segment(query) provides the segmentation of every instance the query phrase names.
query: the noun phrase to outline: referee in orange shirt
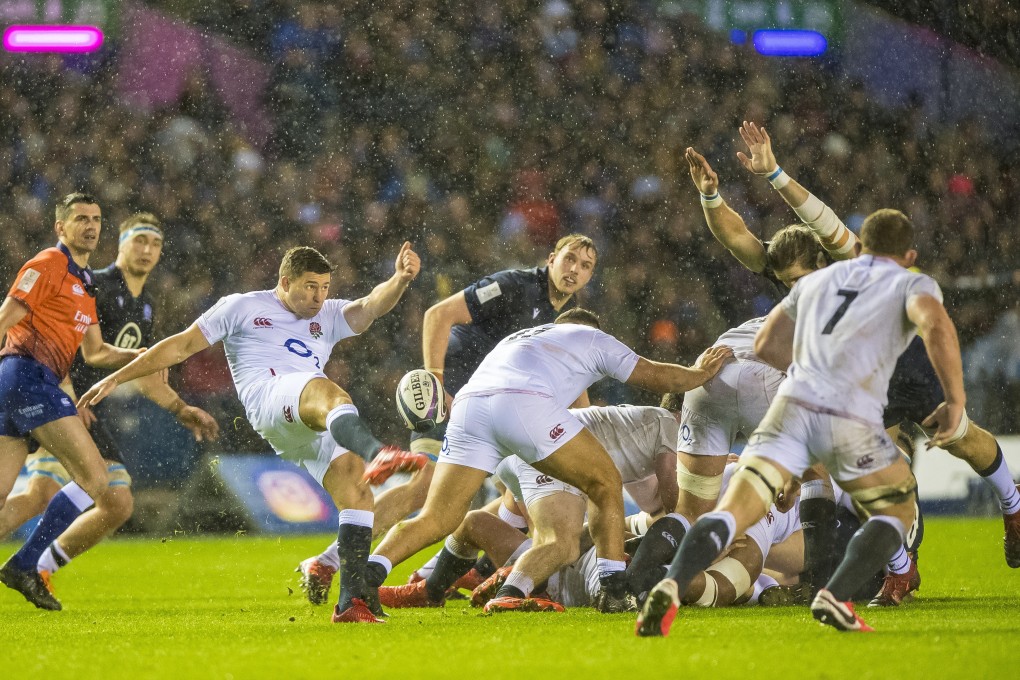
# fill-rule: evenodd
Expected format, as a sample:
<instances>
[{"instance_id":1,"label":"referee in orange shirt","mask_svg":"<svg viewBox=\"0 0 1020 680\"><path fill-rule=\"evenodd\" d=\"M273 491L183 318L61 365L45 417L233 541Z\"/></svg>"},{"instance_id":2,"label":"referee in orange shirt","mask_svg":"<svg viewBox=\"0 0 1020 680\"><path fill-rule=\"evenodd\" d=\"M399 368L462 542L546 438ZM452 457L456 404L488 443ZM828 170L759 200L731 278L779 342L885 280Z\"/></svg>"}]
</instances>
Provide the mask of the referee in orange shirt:
<instances>
[{"instance_id":1,"label":"referee in orange shirt","mask_svg":"<svg viewBox=\"0 0 1020 680\"><path fill-rule=\"evenodd\" d=\"M106 466L69 396L59 388L80 346L85 362L95 366L117 369L135 357L139 351L118 348L103 341L97 321L94 282L87 263L98 242L102 221L101 209L93 197L82 192L67 195L56 208L55 230L60 242L54 247L42 251L23 266L0 309L0 336L6 336L6 344L0 351L0 503L8 496L34 441L56 455L73 479L52 498L38 525L23 546L0 569L0 582L17 591L40 609L59 610L61 606L39 577L36 566L41 552L107 489Z\"/></svg>"}]
</instances>

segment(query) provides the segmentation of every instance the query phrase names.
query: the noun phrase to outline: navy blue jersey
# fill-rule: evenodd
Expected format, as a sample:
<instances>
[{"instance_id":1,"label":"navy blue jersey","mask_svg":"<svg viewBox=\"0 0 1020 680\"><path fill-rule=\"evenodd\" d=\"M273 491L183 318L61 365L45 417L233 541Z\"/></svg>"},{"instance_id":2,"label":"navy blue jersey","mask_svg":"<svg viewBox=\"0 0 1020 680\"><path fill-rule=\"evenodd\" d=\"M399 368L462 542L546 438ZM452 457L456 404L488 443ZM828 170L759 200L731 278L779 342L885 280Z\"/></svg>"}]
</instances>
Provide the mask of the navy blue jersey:
<instances>
[{"instance_id":1,"label":"navy blue jersey","mask_svg":"<svg viewBox=\"0 0 1020 680\"><path fill-rule=\"evenodd\" d=\"M577 305L572 297L560 311L555 309L549 299L548 267L527 269L504 270L485 277L465 288L464 295L472 320L472 324L456 325L452 328L445 360L444 386L453 395L464 385L484 358L502 339L519 330L553 322L559 314Z\"/></svg>"},{"instance_id":2,"label":"navy blue jersey","mask_svg":"<svg viewBox=\"0 0 1020 680\"><path fill-rule=\"evenodd\" d=\"M98 321L104 341L123 349L136 349L142 347L151 347L154 342L154 306L152 298L144 288L137 298L132 295L119 268L112 266L94 272ZM70 373L76 394L81 394L112 371L87 366L79 353L72 366Z\"/></svg>"},{"instance_id":3,"label":"navy blue jersey","mask_svg":"<svg viewBox=\"0 0 1020 680\"><path fill-rule=\"evenodd\" d=\"M94 272L97 290L96 301L99 325L104 341L121 348L132 349L154 345L154 306L152 298L144 288L138 298L132 295L120 269L112 265L104 269ZM124 463L123 458L110 432L103 424L104 403L94 409L97 420L90 432L104 459ZM112 371L88 366L79 352L69 372L76 394L80 395Z\"/></svg>"}]
</instances>

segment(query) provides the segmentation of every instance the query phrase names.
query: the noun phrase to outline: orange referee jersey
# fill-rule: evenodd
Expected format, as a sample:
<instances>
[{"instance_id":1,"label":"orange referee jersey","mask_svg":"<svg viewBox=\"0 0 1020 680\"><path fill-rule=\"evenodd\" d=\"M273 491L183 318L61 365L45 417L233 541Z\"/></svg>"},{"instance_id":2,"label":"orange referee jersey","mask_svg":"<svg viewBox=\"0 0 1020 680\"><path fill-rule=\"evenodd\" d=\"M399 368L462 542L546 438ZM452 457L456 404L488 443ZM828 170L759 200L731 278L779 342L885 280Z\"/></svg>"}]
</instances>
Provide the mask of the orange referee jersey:
<instances>
[{"instance_id":1,"label":"orange referee jersey","mask_svg":"<svg viewBox=\"0 0 1020 680\"><path fill-rule=\"evenodd\" d=\"M48 367L61 379L67 374L85 334L89 326L98 322L95 298L86 290L86 281L70 271L77 268L62 249L55 247L42 251L23 266L8 294L28 307L29 313L7 333L7 341L0 355L17 355L30 357Z\"/></svg>"}]
</instances>

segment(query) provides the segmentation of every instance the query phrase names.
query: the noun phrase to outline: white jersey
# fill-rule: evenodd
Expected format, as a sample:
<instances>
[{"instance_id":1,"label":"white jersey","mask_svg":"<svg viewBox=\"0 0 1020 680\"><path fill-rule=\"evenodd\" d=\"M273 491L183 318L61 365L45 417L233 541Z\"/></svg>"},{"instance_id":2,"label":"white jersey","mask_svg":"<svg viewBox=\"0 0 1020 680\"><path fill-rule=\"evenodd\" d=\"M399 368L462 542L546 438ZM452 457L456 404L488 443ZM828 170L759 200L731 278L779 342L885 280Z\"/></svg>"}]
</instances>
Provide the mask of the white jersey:
<instances>
[{"instance_id":1,"label":"white jersey","mask_svg":"<svg viewBox=\"0 0 1020 680\"><path fill-rule=\"evenodd\" d=\"M792 366L776 397L792 397L802 402L881 425L888 387L896 362L917 332L905 313L908 300L917 295L928 295L942 301L942 293L937 283L927 275L910 272L887 258L864 255L854 259L836 263L803 277L779 305L796 322Z\"/></svg>"},{"instance_id":2,"label":"white jersey","mask_svg":"<svg viewBox=\"0 0 1020 680\"><path fill-rule=\"evenodd\" d=\"M457 393L457 399L508 392L517 392L551 397L556 405L567 408L592 384L605 376L624 382L629 378L638 361L639 356L614 337L599 330L585 325L566 323L544 325L519 331L502 340L486 357L464 387Z\"/></svg>"},{"instance_id":3,"label":"white jersey","mask_svg":"<svg viewBox=\"0 0 1020 680\"><path fill-rule=\"evenodd\" d=\"M758 317L749 320L740 325L725 332L717 339L713 346L727 346L732 349L735 358L756 361L761 361L754 352L754 343L757 332L763 325L766 317Z\"/></svg>"},{"instance_id":4,"label":"white jersey","mask_svg":"<svg viewBox=\"0 0 1020 680\"><path fill-rule=\"evenodd\" d=\"M596 406L570 410L603 445L621 474L624 484L644 479L655 474L655 460L661 452L675 452L679 424L671 412L663 408L648 406Z\"/></svg>"},{"instance_id":5,"label":"white jersey","mask_svg":"<svg viewBox=\"0 0 1020 680\"><path fill-rule=\"evenodd\" d=\"M253 409L254 387L276 376L300 372L321 372L336 342L355 335L342 312L351 301L339 299L327 299L316 316L306 319L299 318L285 307L272 289L224 296L195 322L209 343L223 341L226 355L238 396L249 413Z\"/></svg>"}]
</instances>

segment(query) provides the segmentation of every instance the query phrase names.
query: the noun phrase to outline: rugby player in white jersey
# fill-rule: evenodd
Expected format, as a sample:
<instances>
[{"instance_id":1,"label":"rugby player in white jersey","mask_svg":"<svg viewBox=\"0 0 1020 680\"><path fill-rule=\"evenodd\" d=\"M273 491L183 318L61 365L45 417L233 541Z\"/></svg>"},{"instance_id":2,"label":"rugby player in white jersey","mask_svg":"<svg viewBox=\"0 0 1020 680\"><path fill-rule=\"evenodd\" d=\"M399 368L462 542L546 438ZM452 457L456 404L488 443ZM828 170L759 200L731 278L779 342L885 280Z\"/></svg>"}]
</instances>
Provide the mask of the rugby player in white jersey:
<instances>
[{"instance_id":1,"label":"rugby player in white jersey","mask_svg":"<svg viewBox=\"0 0 1020 680\"><path fill-rule=\"evenodd\" d=\"M528 521L511 513L516 507L524 507L532 529L534 545L529 544L514 571L519 572L505 591L500 591L487 609L489 613L514 609L536 610L550 607L530 595L535 584L540 584L560 568L577 561L586 507L584 495L574 487L539 471L514 455L500 461L494 475L511 493L516 502L499 507L499 517L518 528L528 528ZM675 444L678 430L677 413L660 407L623 405L619 406L595 406L569 410L603 446L619 472L625 489L641 510L641 514L627 519L640 524L655 518L676 504ZM380 588L380 602L390 607L422 607L443 605L448 590L475 565L477 546L464 538L468 517L449 537L425 579L405 585Z\"/></svg>"},{"instance_id":2,"label":"rugby player in white jersey","mask_svg":"<svg viewBox=\"0 0 1020 680\"><path fill-rule=\"evenodd\" d=\"M913 245L913 226L905 215L892 209L872 213L862 225L862 255L804 276L786 299L769 314L755 341L757 356L778 368L790 367L786 379L742 457L742 463L716 509L700 518L686 535L665 579L652 590L638 619L636 633L641 636L667 635L681 598L695 575L711 564L732 540L759 519L791 478L801 476L811 466L819 462L871 517L850 543L843 561L811 604L812 614L821 622L844 631L871 631L856 614L849 600L858 587L900 548L915 517L916 483L908 465L883 428L882 417L895 361L919 331L947 399L928 418L937 429L932 442L935 446L955 436L966 426L961 361L955 328L943 306L940 288L930 277L907 271L918 255Z\"/></svg>"},{"instance_id":3,"label":"rugby player in white jersey","mask_svg":"<svg viewBox=\"0 0 1020 680\"><path fill-rule=\"evenodd\" d=\"M454 401L444 444L424 509L417 517L393 527L369 559L368 580L370 586L381 586L392 567L454 531L467 513L471 499L504 457L514 454L545 474L577 487L587 496L590 528L598 551L602 609L612 609L628 598L624 571L622 480L603 446L567 408L594 382L606 376L659 393L686 391L706 382L732 354L728 348L710 348L691 368L646 360L600 329L595 314L575 308L558 317L558 322L520 331L502 340L487 356Z\"/></svg>"},{"instance_id":4,"label":"rugby player in white jersey","mask_svg":"<svg viewBox=\"0 0 1020 680\"><path fill-rule=\"evenodd\" d=\"M799 237L796 230L788 227L777 233L770 243L763 243L750 233L743 221L718 195L718 178L704 158L691 149L686 152L692 174L702 194L702 203L713 234L744 266L788 287L801 276L827 264L828 259L842 259L856 255L857 240L829 208L788 175L777 163L767 131L751 122L745 122L739 130L750 154L738 153L738 159L749 172L766 177L825 249L827 257L821 256L811 242ZM1020 568L1020 491L993 435L965 417L966 424L955 437L942 443L942 448L968 463L998 500L1003 515L1005 559L1009 567ZM883 421L891 437L901 440L900 423L905 421L926 427L925 417L942 402L944 396L921 339L917 336L899 357L890 384ZM831 490L820 479L805 482L803 509L808 572L818 572L817 585L825 582L835 564L825 562L834 536L834 504ZM917 583L916 563L900 574L891 572L882 590L886 601L892 603L901 600Z\"/></svg>"},{"instance_id":5,"label":"rugby player in white jersey","mask_svg":"<svg viewBox=\"0 0 1020 680\"><path fill-rule=\"evenodd\" d=\"M136 360L96 384L80 398L80 405L95 405L119 385L176 364L222 340L237 393L255 430L283 457L305 467L330 494L340 512L340 597L332 615L333 622L382 622L373 612L382 613L372 598L376 590L365 588L364 573L373 523L373 495L364 480L364 460L393 449L380 443L361 419L348 393L326 377L322 370L336 342L363 332L378 318L392 310L420 269L420 259L406 241L396 257L394 274L366 296L352 301L328 298L332 266L318 251L307 247L291 248L283 257L276 289L224 296L185 331L160 342Z\"/></svg>"},{"instance_id":6,"label":"rugby player in white jersey","mask_svg":"<svg viewBox=\"0 0 1020 680\"><path fill-rule=\"evenodd\" d=\"M783 373L759 360L753 349L755 334L765 320L761 317L749 321L722 334L713 344L732 347L735 360L726 364L714 378L684 396L677 443L677 461L678 501L675 508L666 507L669 512L648 527L645 536L627 568L628 585L641 604L648 590L658 582L657 566L669 562L692 522L715 506L722 486L722 474L729 455L738 439L749 437L763 417L784 377Z\"/></svg>"}]
</instances>

